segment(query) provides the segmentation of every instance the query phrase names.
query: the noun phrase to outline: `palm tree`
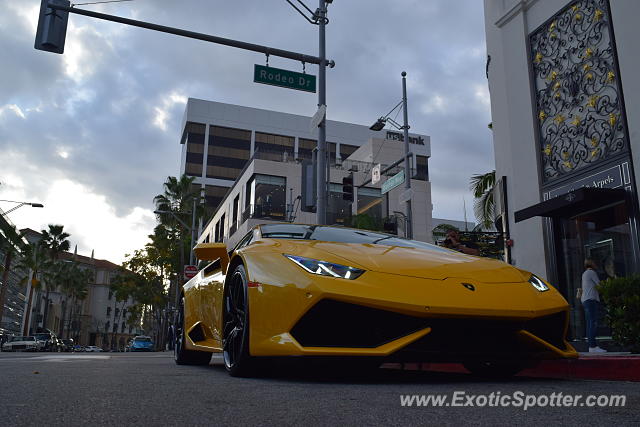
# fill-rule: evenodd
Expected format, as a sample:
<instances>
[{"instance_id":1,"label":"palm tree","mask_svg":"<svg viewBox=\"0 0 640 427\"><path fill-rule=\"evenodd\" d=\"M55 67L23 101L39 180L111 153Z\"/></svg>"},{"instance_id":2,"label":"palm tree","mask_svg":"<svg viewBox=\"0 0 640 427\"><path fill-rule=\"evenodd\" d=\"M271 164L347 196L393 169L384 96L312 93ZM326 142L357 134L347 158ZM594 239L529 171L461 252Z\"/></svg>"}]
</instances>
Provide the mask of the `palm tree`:
<instances>
[{"instance_id":1,"label":"palm tree","mask_svg":"<svg viewBox=\"0 0 640 427\"><path fill-rule=\"evenodd\" d=\"M50 261L55 265L58 261L59 255L63 252L68 251L70 247L70 243L68 239L70 235L62 230L65 226L49 224L48 226L48 230L42 230L42 243L48 252ZM52 272L49 276L49 280L45 280L45 286L46 290L45 299L45 308L43 318L43 326L46 327L48 318L50 301L49 299L51 291L56 289L58 284L56 278L57 280L56 272Z\"/></svg>"},{"instance_id":2,"label":"palm tree","mask_svg":"<svg viewBox=\"0 0 640 427\"><path fill-rule=\"evenodd\" d=\"M470 180L470 188L472 191L475 199L474 202L474 213L478 222L482 224L484 228L489 228L492 226L494 219L494 201L493 192L496 180L496 174L494 169L493 171L483 174L473 175Z\"/></svg>"},{"instance_id":3,"label":"palm tree","mask_svg":"<svg viewBox=\"0 0 640 427\"><path fill-rule=\"evenodd\" d=\"M33 294L34 289L39 289L41 285L40 279L43 272L48 270L51 264L45 252L45 248L39 242L29 243L22 248L20 255L20 260L15 268L29 273L20 282L21 285L31 279L29 290L27 297L27 308L25 312L25 330L22 331L24 335L29 335L29 327Z\"/></svg>"}]
</instances>

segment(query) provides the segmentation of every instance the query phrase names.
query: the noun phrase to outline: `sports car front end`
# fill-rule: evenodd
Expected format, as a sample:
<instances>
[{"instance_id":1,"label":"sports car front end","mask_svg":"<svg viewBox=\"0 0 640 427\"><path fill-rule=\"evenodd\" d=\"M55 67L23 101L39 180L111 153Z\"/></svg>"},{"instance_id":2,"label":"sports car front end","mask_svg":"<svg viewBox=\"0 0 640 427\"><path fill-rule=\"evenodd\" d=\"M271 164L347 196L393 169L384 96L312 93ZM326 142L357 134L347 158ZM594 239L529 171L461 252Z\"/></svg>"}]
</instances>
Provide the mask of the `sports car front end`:
<instances>
[{"instance_id":1,"label":"sports car front end","mask_svg":"<svg viewBox=\"0 0 640 427\"><path fill-rule=\"evenodd\" d=\"M250 348L252 355L261 356L379 356L391 360L414 361L525 360L576 357L576 352L565 340L568 318L568 304L554 288L535 276L497 261L462 255L437 247L429 249L369 244L308 241L303 240L265 239L260 244L247 247L242 253L249 278L249 303L252 319Z\"/></svg>"}]
</instances>

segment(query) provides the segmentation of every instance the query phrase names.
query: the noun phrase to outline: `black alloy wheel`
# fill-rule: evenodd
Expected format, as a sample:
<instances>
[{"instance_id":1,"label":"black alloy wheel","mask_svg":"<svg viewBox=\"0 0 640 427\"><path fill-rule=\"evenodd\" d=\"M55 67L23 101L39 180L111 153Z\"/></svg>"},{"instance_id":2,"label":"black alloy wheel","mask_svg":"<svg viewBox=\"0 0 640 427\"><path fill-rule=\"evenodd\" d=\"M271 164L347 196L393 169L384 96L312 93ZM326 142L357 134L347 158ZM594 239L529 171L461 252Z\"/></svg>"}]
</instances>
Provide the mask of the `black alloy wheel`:
<instances>
[{"instance_id":1,"label":"black alloy wheel","mask_svg":"<svg viewBox=\"0 0 640 427\"><path fill-rule=\"evenodd\" d=\"M237 265L225 290L224 298L223 317L223 358L225 367L231 376L247 376L251 374L255 366L254 359L249 356L249 320L247 286L246 272L243 265Z\"/></svg>"},{"instance_id":2,"label":"black alloy wheel","mask_svg":"<svg viewBox=\"0 0 640 427\"><path fill-rule=\"evenodd\" d=\"M211 353L207 352L188 350L185 347L185 340L186 340L184 328L184 297L181 297L178 309L176 314L174 340L175 338L174 349L174 359L176 364L181 365L209 365L211 358Z\"/></svg>"}]
</instances>

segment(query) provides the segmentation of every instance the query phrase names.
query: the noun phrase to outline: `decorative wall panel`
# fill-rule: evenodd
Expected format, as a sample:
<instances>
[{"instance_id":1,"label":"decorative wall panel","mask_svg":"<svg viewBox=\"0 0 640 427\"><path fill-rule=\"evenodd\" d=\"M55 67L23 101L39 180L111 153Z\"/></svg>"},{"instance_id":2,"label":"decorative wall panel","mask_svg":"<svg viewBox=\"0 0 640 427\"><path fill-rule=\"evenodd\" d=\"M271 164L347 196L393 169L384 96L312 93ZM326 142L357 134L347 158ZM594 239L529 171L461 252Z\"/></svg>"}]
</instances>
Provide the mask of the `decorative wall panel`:
<instances>
[{"instance_id":1,"label":"decorative wall panel","mask_svg":"<svg viewBox=\"0 0 640 427\"><path fill-rule=\"evenodd\" d=\"M535 90L536 118L539 129L540 147L543 185L551 183L577 171L621 154L627 150L628 145L625 126L617 61L607 0L584 0L570 4L530 35L530 51Z\"/></svg>"}]
</instances>

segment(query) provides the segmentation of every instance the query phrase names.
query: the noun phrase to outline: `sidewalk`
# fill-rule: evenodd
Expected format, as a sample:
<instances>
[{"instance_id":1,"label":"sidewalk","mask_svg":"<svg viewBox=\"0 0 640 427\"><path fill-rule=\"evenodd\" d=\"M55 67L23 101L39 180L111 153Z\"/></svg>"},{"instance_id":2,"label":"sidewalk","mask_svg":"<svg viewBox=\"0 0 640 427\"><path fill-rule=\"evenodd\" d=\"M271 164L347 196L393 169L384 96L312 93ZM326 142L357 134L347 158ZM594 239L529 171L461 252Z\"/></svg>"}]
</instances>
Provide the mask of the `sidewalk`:
<instances>
[{"instance_id":1,"label":"sidewalk","mask_svg":"<svg viewBox=\"0 0 640 427\"><path fill-rule=\"evenodd\" d=\"M640 354L620 353L609 353L593 355L589 353L579 353L579 359L548 360L540 362L536 368L526 369L519 374L519 376L542 378L580 379L619 381L633 381L640 382ZM391 369L422 370L456 373L469 373L462 365L457 363L391 363L383 366Z\"/></svg>"}]
</instances>

